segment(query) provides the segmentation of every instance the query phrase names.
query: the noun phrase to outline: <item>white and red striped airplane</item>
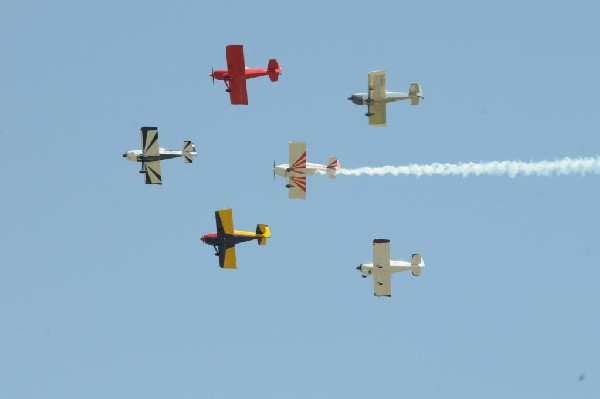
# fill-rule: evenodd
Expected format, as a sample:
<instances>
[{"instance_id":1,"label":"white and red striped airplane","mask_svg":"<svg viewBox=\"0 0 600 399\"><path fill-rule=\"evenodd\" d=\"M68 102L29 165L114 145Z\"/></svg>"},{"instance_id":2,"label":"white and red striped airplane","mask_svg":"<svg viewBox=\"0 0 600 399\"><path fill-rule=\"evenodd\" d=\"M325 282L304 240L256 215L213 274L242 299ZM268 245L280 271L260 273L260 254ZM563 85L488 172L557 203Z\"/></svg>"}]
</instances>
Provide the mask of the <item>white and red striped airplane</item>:
<instances>
[{"instance_id":1,"label":"white and red striped airplane","mask_svg":"<svg viewBox=\"0 0 600 399\"><path fill-rule=\"evenodd\" d=\"M289 164L274 165L272 171L276 174L286 178L289 198L293 198L306 199L306 194L307 184L306 177L312 175L326 175L330 178L335 178L340 167L340 163L335 156L330 156L327 165L316 164L307 162L306 149L306 142L289 142Z\"/></svg>"}]
</instances>

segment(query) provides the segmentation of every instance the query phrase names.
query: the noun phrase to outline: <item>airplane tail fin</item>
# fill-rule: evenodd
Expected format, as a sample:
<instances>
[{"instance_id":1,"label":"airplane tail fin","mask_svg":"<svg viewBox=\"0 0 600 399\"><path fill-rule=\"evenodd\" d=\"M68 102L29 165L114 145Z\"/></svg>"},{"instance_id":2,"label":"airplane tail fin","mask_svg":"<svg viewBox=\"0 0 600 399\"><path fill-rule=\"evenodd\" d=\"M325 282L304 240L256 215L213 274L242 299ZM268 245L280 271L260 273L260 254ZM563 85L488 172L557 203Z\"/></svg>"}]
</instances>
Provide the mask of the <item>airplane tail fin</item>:
<instances>
[{"instance_id":1,"label":"airplane tail fin","mask_svg":"<svg viewBox=\"0 0 600 399\"><path fill-rule=\"evenodd\" d=\"M413 276L419 276L421 275L421 271L425 264L420 254L413 254L411 260L411 269Z\"/></svg>"},{"instance_id":2,"label":"airplane tail fin","mask_svg":"<svg viewBox=\"0 0 600 399\"><path fill-rule=\"evenodd\" d=\"M331 156L328 158L327 169L327 176L330 178L335 178L337 175L337 170L340 169L340 163L336 156Z\"/></svg>"},{"instance_id":3,"label":"airplane tail fin","mask_svg":"<svg viewBox=\"0 0 600 399\"><path fill-rule=\"evenodd\" d=\"M266 245L267 243L267 239L272 236L271 235L269 226L264 224L258 224L256 228L256 233L259 245Z\"/></svg>"},{"instance_id":4,"label":"airplane tail fin","mask_svg":"<svg viewBox=\"0 0 600 399\"><path fill-rule=\"evenodd\" d=\"M182 152L182 159L183 157L185 163L192 163L195 156L197 156L196 150L194 144L190 141L184 141Z\"/></svg>"},{"instance_id":5,"label":"airplane tail fin","mask_svg":"<svg viewBox=\"0 0 600 399\"><path fill-rule=\"evenodd\" d=\"M270 59L268 64L267 71L268 74L271 81L274 82L278 81L279 75L280 75L282 71L279 63L274 59Z\"/></svg>"}]
</instances>

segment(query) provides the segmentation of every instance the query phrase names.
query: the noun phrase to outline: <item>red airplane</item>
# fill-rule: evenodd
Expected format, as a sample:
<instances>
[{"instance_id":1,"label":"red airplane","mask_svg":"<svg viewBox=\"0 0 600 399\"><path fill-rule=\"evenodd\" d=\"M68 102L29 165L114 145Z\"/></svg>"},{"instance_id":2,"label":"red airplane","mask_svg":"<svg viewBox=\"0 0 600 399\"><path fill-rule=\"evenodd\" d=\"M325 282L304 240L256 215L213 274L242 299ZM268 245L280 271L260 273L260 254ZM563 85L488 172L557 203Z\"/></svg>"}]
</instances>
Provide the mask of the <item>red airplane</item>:
<instances>
[{"instance_id":1,"label":"red airplane","mask_svg":"<svg viewBox=\"0 0 600 399\"><path fill-rule=\"evenodd\" d=\"M246 79L254 78L267 75L273 83L277 80L282 71L278 62L274 59L270 59L268 65L267 69L253 69L245 67L244 54L242 45L226 45L227 70L213 70L210 76L214 79L223 80L227 88L226 91L230 93L231 104L239 104L248 105L248 100L246 86Z\"/></svg>"}]
</instances>

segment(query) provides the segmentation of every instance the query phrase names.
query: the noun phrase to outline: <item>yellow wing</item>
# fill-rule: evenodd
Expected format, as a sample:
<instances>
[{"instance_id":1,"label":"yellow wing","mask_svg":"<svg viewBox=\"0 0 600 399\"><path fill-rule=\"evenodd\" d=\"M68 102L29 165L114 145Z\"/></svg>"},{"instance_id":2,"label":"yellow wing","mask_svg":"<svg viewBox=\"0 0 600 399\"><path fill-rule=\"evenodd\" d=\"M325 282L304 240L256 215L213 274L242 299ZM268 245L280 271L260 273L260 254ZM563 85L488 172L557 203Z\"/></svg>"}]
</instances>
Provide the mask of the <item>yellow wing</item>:
<instances>
[{"instance_id":1,"label":"yellow wing","mask_svg":"<svg viewBox=\"0 0 600 399\"><path fill-rule=\"evenodd\" d=\"M233 221L232 212L232 208L229 209L219 210L215 212L215 215L218 235L224 235L222 234L233 235L234 233Z\"/></svg>"},{"instance_id":2,"label":"yellow wing","mask_svg":"<svg viewBox=\"0 0 600 399\"><path fill-rule=\"evenodd\" d=\"M221 268L234 269L236 269L236 255L235 248L236 247L232 246L228 248L223 252L220 252L219 257L219 264Z\"/></svg>"}]
</instances>

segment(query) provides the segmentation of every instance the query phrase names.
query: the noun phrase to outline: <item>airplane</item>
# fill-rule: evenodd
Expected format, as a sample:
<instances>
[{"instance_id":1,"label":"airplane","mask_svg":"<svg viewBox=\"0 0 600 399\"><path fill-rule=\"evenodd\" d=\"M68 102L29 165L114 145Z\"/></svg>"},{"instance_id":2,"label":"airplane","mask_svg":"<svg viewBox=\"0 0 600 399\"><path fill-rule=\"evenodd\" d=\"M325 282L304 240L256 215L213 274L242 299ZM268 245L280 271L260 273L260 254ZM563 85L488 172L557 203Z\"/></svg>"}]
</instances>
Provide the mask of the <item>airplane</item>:
<instances>
[{"instance_id":1,"label":"airplane","mask_svg":"<svg viewBox=\"0 0 600 399\"><path fill-rule=\"evenodd\" d=\"M236 258L235 245L246 241L257 240L259 245L266 245L268 239L271 235L269 226L264 224L258 224L255 233L243 231L234 230L233 223L232 209L215 210L215 215L217 232L203 235L200 240L209 245L213 246L215 250L215 256L219 256L219 265L221 268L236 269Z\"/></svg>"},{"instance_id":2,"label":"airplane","mask_svg":"<svg viewBox=\"0 0 600 399\"><path fill-rule=\"evenodd\" d=\"M340 169L340 163L335 156L330 156L327 165L315 164L306 162L306 142L289 142L289 164L282 164L277 166L273 165L274 176L276 174L286 178L287 182L285 187L289 189L288 194L289 198L306 199L306 193L307 185L306 176L318 174L325 174L330 178L335 178L337 174L337 170Z\"/></svg>"},{"instance_id":3,"label":"airplane","mask_svg":"<svg viewBox=\"0 0 600 399\"><path fill-rule=\"evenodd\" d=\"M245 66L243 47L242 45L226 45L227 70L213 70L210 75L213 79L213 85L215 79L219 80L223 80L226 86L226 90L230 95L231 104L235 104L248 105L248 99L246 87L246 80L249 79L268 75L272 82L278 81L279 76L282 72L280 65L275 59L270 59L268 63L267 69L252 69Z\"/></svg>"},{"instance_id":4,"label":"airplane","mask_svg":"<svg viewBox=\"0 0 600 399\"><path fill-rule=\"evenodd\" d=\"M419 104L420 99L425 99L417 82L410 85L408 93L400 92L391 92L386 90L385 81L385 70L368 72L368 93L356 93L347 98L357 105L362 105L366 104L369 110L364 115L369 117L369 125L386 127L386 103L403 100L410 99L412 105Z\"/></svg>"},{"instance_id":5,"label":"airplane","mask_svg":"<svg viewBox=\"0 0 600 399\"><path fill-rule=\"evenodd\" d=\"M363 279L369 275L373 275L374 281L374 295L391 297L391 274L408 270L412 271L413 276L420 276L422 268L426 265L419 254L413 254L410 262L390 260L390 239L373 239L373 262L364 263L359 265L356 269L361 271Z\"/></svg>"},{"instance_id":6,"label":"airplane","mask_svg":"<svg viewBox=\"0 0 600 399\"><path fill-rule=\"evenodd\" d=\"M140 173L145 174L145 184L162 184L160 161L178 157L182 157L185 163L192 163L197 154L194 144L190 141L184 141L183 147L182 151L172 151L159 147L157 127L141 127L141 134L142 150L130 150L123 154L123 157L130 161L142 163Z\"/></svg>"}]
</instances>

